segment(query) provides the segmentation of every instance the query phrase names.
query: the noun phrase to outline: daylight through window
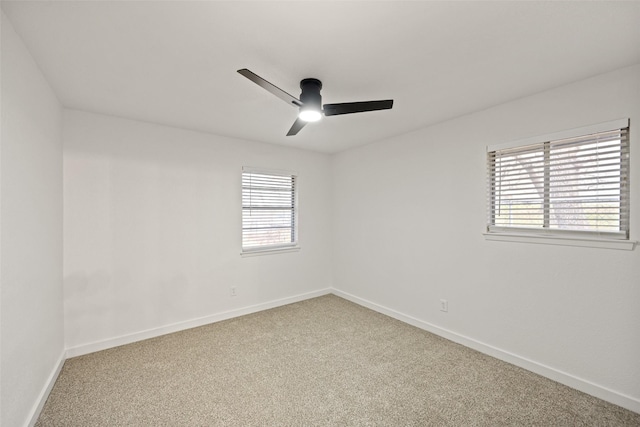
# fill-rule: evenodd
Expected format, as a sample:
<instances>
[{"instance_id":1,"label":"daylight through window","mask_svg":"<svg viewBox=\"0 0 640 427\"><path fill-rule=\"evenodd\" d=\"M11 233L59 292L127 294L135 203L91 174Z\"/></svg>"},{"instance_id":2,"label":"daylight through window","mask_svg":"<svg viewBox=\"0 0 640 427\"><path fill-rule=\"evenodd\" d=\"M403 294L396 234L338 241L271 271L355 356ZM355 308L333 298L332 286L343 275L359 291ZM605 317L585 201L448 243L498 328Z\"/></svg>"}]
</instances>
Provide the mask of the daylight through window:
<instances>
[{"instance_id":1,"label":"daylight through window","mask_svg":"<svg viewBox=\"0 0 640 427\"><path fill-rule=\"evenodd\" d=\"M244 168L242 175L242 245L243 251L291 247L297 245L296 176L291 174L269 173L260 172Z\"/></svg>"},{"instance_id":2,"label":"daylight through window","mask_svg":"<svg viewBox=\"0 0 640 427\"><path fill-rule=\"evenodd\" d=\"M566 233L587 233L622 239L629 239L629 156L628 127L620 127L615 129L500 149L489 149L487 154L488 168L488 232L512 231Z\"/></svg>"}]
</instances>

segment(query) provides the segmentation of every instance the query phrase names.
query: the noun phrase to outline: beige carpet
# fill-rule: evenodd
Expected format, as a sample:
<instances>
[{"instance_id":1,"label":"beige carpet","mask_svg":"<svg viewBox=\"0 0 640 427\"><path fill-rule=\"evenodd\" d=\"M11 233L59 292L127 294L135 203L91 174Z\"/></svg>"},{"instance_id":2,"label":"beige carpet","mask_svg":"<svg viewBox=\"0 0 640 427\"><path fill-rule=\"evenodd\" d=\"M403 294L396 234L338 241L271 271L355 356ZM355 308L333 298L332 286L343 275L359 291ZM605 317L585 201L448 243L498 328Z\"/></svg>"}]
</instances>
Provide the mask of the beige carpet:
<instances>
[{"instance_id":1,"label":"beige carpet","mask_svg":"<svg viewBox=\"0 0 640 427\"><path fill-rule=\"evenodd\" d=\"M639 415L354 304L333 295L329 295L234 319L67 360L36 425L41 426L497 426L503 425L572 426L640 426Z\"/></svg>"}]
</instances>

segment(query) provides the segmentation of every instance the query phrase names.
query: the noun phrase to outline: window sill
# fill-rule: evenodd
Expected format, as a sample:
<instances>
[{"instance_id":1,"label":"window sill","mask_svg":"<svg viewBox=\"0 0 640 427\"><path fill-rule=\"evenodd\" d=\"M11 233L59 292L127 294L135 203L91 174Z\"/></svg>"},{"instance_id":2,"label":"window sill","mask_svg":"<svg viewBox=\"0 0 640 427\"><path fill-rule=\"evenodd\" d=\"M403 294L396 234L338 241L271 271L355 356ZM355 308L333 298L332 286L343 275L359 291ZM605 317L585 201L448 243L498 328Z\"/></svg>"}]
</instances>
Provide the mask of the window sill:
<instances>
[{"instance_id":1,"label":"window sill","mask_svg":"<svg viewBox=\"0 0 640 427\"><path fill-rule=\"evenodd\" d=\"M240 252L242 257L249 257L267 255L275 254L279 253L296 252L300 250L300 246L290 246L286 247L280 247L272 248L256 249L244 251Z\"/></svg>"},{"instance_id":2,"label":"window sill","mask_svg":"<svg viewBox=\"0 0 640 427\"><path fill-rule=\"evenodd\" d=\"M630 251L634 249L637 242L629 240L602 239L592 238L571 237L528 234L498 233L483 233L486 241L497 241L553 245L572 246L598 248L622 250L626 250Z\"/></svg>"}]
</instances>

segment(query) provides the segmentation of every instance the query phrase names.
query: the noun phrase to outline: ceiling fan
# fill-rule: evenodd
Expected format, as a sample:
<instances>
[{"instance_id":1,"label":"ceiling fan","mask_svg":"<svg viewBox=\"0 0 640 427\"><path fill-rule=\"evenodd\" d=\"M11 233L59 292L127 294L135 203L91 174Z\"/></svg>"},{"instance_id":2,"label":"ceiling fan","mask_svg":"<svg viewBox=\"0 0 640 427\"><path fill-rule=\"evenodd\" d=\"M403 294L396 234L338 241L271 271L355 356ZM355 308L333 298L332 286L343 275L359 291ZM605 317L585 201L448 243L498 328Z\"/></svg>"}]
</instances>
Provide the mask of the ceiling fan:
<instances>
[{"instance_id":1,"label":"ceiling fan","mask_svg":"<svg viewBox=\"0 0 640 427\"><path fill-rule=\"evenodd\" d=\"M309 78L303 79L300 83L301 92L299 100L251 71L247 69L240 69L237 72L286 102L290 105L299 108L299 113L298 117L288 132L287 136L295 135L309 122L317 121L321 119L322 115L327 116L339 115L380 110L391 109L393 105L393 100L384 100L357 102L330 104L321 104L322 99L320 93L322 88L322 84L320 80L313 78Z\"/></svg>"}]
</instances>

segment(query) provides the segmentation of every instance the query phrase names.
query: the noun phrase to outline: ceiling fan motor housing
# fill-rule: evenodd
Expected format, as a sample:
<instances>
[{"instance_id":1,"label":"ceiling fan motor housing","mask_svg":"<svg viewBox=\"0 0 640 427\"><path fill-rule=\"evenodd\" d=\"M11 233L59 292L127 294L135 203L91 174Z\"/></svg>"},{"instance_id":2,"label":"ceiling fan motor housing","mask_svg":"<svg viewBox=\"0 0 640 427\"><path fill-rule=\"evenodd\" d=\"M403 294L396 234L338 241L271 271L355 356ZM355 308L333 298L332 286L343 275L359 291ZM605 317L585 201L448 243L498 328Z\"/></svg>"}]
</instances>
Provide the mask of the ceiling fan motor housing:
<instances>
[{"instance_id":1,"label":"ceiling fan motor housing","mask_svg":"<svg viewBox=\"0 0 640 427\"><path fill-rule=\"evenodd\" d=\"M300 83L300 87L302 90L300 97L300 99L306 110L310 107L318 111L322 110L321 106L322 100L320 92L322 88L322 84L320 80L313 78L303 79Z\"/></svg>"}]
</instances>

